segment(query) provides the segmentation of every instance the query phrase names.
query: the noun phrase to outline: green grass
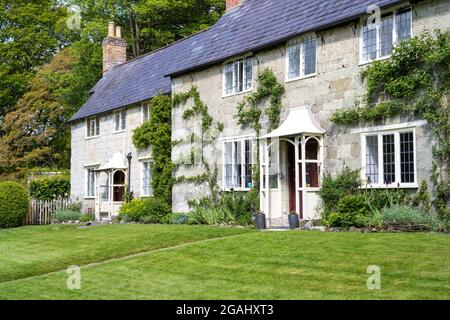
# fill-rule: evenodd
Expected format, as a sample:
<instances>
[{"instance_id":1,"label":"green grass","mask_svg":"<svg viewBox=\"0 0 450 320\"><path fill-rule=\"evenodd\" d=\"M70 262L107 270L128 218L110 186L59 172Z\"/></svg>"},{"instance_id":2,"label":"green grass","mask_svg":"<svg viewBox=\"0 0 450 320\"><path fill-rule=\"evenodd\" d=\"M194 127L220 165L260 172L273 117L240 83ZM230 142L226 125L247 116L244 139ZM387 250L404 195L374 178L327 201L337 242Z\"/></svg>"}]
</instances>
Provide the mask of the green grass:
<instances>
[{"instance_id":1,"label":"green grass","mask_svg":"<svg viewBox=\"0 0 450 320\"><path fill-rule=\"evenodd\" d=\"M150 251L138 256L83 267L81 271L81 290L67 290L66 283L68 276L64 271L0 284L0 299L450 299L450 236L440 234L375 234L294 232L270 233L248 232L238 235L243 229L198 228L186 226L172 231L180 234L201 232L224 236L227 232L235 236L203 242L199 242L159 251ZM381 290L368 290L366 284L369 275L365 272L370 264L381 267ZM116 229L104 228L101 233L114 232L122 235L121 228L127 228L130 238L139 238L133 230L142 226L117 226ZM165 233L167 227L155 228L153 240L158 242L160 248L165 246L156 233ZM68 259L62 265L78 264ZM0 251L0 260L3 264L4 249ZM24 231L14 229L11 233ZM39 252L31 255L40 256ZM13 252L6 256L14 256Z\"/></svg>"},{"instance_id":2,"label":"green grass","mask_svg":"<svg viewBox=\"0 0 450 320\"><path fill-rule=\"evenodd\" d=\"M53 225L38 227L26 227L14 229L6 229L0 230L0 282L28 277L64 269L69 265L83 265L152 250L200 240L231 235L249 231L244 229L224 228L217 228L205 226L185 226L141 225L108 225L85 228L74 226Z\"/></svg>"}]
</instances>

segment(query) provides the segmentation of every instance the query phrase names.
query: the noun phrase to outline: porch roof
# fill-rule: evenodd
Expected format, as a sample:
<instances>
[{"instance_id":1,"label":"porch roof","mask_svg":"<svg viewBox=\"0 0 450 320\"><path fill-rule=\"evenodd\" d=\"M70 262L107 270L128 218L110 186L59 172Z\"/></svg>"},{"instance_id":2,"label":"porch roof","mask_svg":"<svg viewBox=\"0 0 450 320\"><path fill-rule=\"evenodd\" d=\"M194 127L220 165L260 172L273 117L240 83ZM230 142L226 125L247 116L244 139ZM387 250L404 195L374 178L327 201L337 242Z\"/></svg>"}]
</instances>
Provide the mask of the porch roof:
<instances>
[{"instance_id":1,"label":"porch roof","mask_svg":"<svg viewBox=\"0 0 450 320\"><path fill-rule=\"evenodd\" d=\"M291 109L286 119L277 129L266 135L261 138L269 138L284 137L297 135L302 134L324 134L326 131L319 126L314 120L309 109L305 107L300 108Z\"/></svg>"},{"instance_id":2,"label":"porch roof","mask_svg":"<svg viewBox=\"0 0 450 320\"><path fill-rule=\"evenodd\" d=\"M97 170L98 171L104 171L118 169L125 169L127 168L122 156L120 153L115 153L110 159L104 162Z\"/></svg>"}]
</instances>

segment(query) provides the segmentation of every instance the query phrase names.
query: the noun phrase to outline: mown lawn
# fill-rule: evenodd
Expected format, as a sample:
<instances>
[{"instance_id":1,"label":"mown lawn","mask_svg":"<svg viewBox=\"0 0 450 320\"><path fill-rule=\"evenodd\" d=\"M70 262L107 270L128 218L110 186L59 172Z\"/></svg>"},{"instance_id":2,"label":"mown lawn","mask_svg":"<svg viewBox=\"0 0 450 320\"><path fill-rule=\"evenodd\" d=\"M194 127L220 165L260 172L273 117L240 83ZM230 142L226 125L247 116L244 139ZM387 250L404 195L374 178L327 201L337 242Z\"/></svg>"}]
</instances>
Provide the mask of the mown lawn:
<instances>
[{"instance_id":1,"label":"mown lawn","mask_svg":"<svg viewBox=\"0 0 450 320\"><path fill-rule=\"evenodd\" d=\"M28 277L61 270L71 265L83 265L151 250L178 245L184 243L219 237L227 236L250 231L245 229L225 228L217 228L205 226L173 226L151 225L108 225L85 228L74 226L52 225L53 226L28 227L0 230L0 282Z\"/></svg>"},{"instance_id":2,"label":"mown lawn","mask_svg":"<svg viewBox=\"0 0 450 320\"><path fill-rule=\"evenodd\" d=\"M188 238L192 241L192 233L210 233L209 238L223 236L218 239L205 242L199 242L160 251L150 251L138 256L83 267L81 271L81 290L68 290L66 284L68 275L64 272L55 273L32 278L0 283L0 299L450 299L450 236L439 234L369 234L347 233L281 232L253 232L240 229L207 228L186 226L182 227L159 226L153 229L153 241L159 242L154 248L164 247L163 240L157 235L174 232L181 239L183 233L191 234ZM142 226L118 226L113 228L107 227L94 232L128 234L132 242L139 242L137 233L146 234L141 230ZM367 269L371 264L381 268L381 290L368 290L366 283L368 278ZM128 238L124 237L111 245L110 251ZM24 254L20 252L18 256L35 256L38 261L39 252ZM67 258L60 265L78 264ZM61 245L60 250L67 252L64 256L69 257L69 249ZM1 249L0 260L3 265L5 252ZM15 252L7 252L5 256L13 257ZM47 261L52 259L44 251ZM152 250L149 238L147 247ZM18 229L10 232L24 232ZM52 242L48 234L47 241Z\"/></svg>"}]
</instances>

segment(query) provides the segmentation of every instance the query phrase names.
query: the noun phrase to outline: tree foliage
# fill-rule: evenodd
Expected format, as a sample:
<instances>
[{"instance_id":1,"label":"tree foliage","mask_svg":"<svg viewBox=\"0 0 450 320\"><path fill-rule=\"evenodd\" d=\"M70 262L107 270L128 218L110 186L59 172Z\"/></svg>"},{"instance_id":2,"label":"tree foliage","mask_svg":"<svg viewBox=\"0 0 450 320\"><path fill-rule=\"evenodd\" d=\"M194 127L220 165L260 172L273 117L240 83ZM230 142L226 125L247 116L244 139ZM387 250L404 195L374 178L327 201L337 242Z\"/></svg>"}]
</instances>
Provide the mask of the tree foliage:
<instances>
[{"instance_id":1,"label":"tree foliage","mask_svg":"<svg viewBox=\"0 0 450 320\"><path fill-rule=\"evenodd\" d=\"M28 82L33 76L35 68L49 61L59 48L65 45L68 39L64 34L68 32L64 25L67 12L65 8L56 4L54 0L0 0L0 116L4 116L6 112L12 109L19 98L25 93L29 86Z\"/></svg>"}]
</instances>

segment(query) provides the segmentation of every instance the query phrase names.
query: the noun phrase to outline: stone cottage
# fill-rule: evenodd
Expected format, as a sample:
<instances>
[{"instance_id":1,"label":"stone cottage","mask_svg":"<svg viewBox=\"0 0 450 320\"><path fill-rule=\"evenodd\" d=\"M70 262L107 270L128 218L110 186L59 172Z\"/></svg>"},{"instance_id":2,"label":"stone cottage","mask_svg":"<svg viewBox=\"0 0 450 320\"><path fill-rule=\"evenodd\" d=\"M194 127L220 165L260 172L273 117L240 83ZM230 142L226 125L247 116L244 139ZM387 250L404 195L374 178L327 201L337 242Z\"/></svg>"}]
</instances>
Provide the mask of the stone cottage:
<instances>
[{"instance_id":1,"label":"stone cottage","mask_svg":"<svg viewBox=\"0 0 450 320\"><path fill-rule=\"evenodd\" d=\"M324 172L337 173L346 165L361 170L362 179L373 188L387 187L417 189L421 181L429 179L432 166L431 133L424 120L413 118L396 118L382 124L352 127L347 130L333 126L329 119L335 111L352 107L365 90L359 74L372 61L389 58L396 44L428 30L438 29L445 30L450 27L450 1L442 0L413 1L334 0L324 1L282 0L226 0L227 12L212 28L126 63L126 44L121 37L120 28L110 24L108 37L104 41L104 76L93 89L89 100L72 119L72 197L82 199L85 207L95 212L98 219L109 219L118 213L128 180L134 195L141 197L151 196L151 150L138 150L131 144L132 131L150 117L149 102L157 94L178 95L196 88L215 126L205 133L199 116L185 117L194 102L190 99L173 107L172 118L173 162L178 164L174 176L183 179L173 187L173 211L184 212L189 210L188 201L208 194L212 181L200 183L186 178L217 173L216 185L222 190L248 191L258 186L261 194L261 210L265 212L270 226L285 225L289 212L296 212L301 219L310 220L318 216L318 193ZM285 89L282 99L281 121L278 127L269 129L270 121L266 116L262 116L260 133L239 123L237 117L239 103L259 87L258 76L266 69L271 70ZM193 150L195 158L188 156Z\"/></svg>"}]
</instances>

